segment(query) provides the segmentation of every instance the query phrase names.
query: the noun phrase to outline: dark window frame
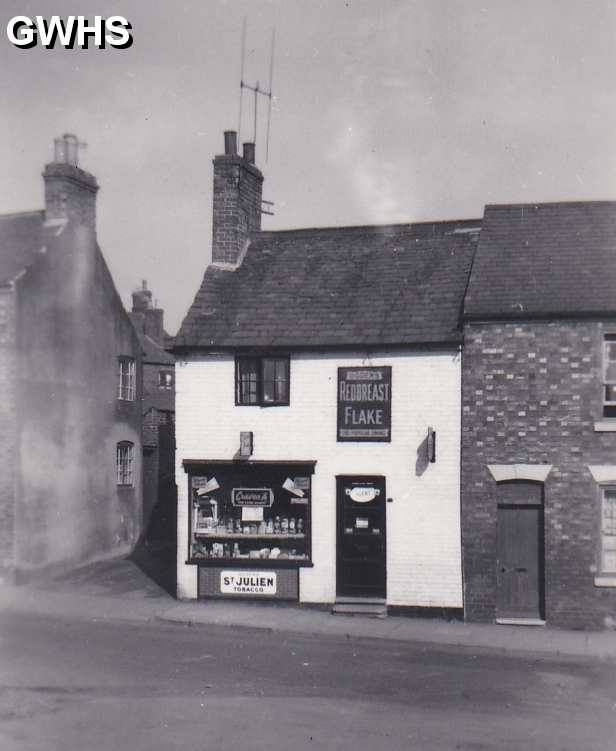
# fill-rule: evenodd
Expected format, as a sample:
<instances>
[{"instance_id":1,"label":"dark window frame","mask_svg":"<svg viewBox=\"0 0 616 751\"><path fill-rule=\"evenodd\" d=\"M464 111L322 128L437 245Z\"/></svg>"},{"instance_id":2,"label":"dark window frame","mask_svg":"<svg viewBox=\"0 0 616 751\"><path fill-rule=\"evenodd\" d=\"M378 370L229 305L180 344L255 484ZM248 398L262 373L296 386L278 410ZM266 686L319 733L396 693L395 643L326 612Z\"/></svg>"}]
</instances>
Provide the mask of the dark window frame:
<instances>
[{"instance_id":1,"label":"dark window frame","mask_svg":"<svg viewBox=\"0 0 616 751\"><path fill-rule=\"evenodd\" d=\"M606 515L605 511L606 501L606 493L614 493L616 490L616 483L612 482L599 483L599 513L598 566L598 576L610 576L612 577L616 575L616 567L612 568L607 567L604 561L606 553L612 552L606 547L606 537L616 537L612 532L606 530Z\"/></svg>"},{"instance_id":2,"label":"dark window frame","mask_svg":"<svg viewBox=\"0 0 616 751\"><path fill-rule=\"evenodd\" d=\"M137 365L136 358L128 355L122 355L117 358L117 374L116 395L117 401L122 401L133 402L137 400Z\"/></svg>"},{"instance_id":3,"label":"dark window frame","mask_svg":"<svg viewBox=\"0 0 616 751\"><path fill-rule=\"evenodd\" d=\"M616 400L608 398L610 395L609 390L616 387L616 382L608 380L607 372L609 363L614 361L608 357L608 348L610 344L616 344L616 332L609 330L602 335L602 349L601 353L602 359L602 416L605 418L616 418Z\"/></svg>"},{"instance_id":4,"label":"dark window frame","mask_svg":"<svg viewBox=\"0 0 616 751\"><path fill-rule=\"evenodd\" d=\"M257 355L248 354L235 356L235 406L269 407L290 406L290 355L267 354ZM242 362L251 363L254 367L255 377L254 381L254 401L246 400L242 384ZM284 373L282 378L278 377L275 371L273 380L265 377L265 364L273 361L283 363ZM273 400L266 398L266 391L265 384L272 384L274 392L276 392L278 382L286 384L285 395L277 398L275 393ZM245 381L251 392L253 391L250 387L249 382ZM245 371L250 378L250 370Z\"/></svg>"},{"instance_id":5,"label":"dark window frame","mask_svg":"<svg viewBox=\"0 0 616 751\"><path fill-rule=\"evenodd\" d=\"M170 369L164 369L158 371L158 389L169 391L174 389L175 382L174 375L174 371Z\"/></svg>"},{"instance_id":6,"label":"dark window frame","mask_svg":"<svg viewBox=\"0 0 616 751\"><path fill-rule=\"evenodd\" d=\"M135 447L133 442L126 440L116 443L116 487L135 487Z\"/></svg>"}]
</instances>

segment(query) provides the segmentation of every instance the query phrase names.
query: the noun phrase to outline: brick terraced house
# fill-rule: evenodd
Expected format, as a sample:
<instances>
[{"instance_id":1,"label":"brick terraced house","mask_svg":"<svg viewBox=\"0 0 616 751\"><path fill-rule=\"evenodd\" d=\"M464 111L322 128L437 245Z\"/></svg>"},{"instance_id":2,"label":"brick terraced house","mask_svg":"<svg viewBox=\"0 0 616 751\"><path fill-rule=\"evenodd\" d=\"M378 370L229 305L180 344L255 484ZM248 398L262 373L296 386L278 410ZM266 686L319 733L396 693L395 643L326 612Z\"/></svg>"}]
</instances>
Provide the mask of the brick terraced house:
<instances>
[{"instance_id":1,"label":"brick terraced house","mask_svg":"<svg viewBox=\"0 0 616 751\"><path fill-rule=\"evenodd\" d=\"M262 173L254 165L254 146L245 143L242 157L237 154L235 133L226 133L225 154L214 158L214 199L212 263L176 338L176 478L178 489L178 596L182 598L271 598L333 605L336 611L370 612L382 615L390 609L461 616L463 606L460 539L461 331L460 316L480 223L471 221L261 232Z\"/></svg>"},{"instance_id":2,"label":"brick terraced house","mask_svg":"<svg viewBox=\"0 0 616 751\"><path fill-rule=\"evenodd\" d=\"M77 166L77 139L70 134L56 140L54 161L44 168L45 210L0 216L0 384L2 391L0 413L0 579L14 580L87 561L129 553L138 537L141 525L141 418L140 403L141 351L137 336L124 309L96 239L96 178Z\"/></svg>"},{"instance_id":3,"label":"brick terraced house","mask_svg":"<svg viewBox=\"0 0 616 751\"><path fill-rule=\"evenodd\" d=\"M616 611L616 202L494 205L486 208L464 308L462 481L462 527L465 615L468 620L513 623L544 623L573 628L615 627Z\"/></svg>"},{"instance_id":4,"label":"brick terraced house","mask_svg":"<svg viewBox=\"0 0 616 751\"><path fill-rule=\"evenodd\" d=\"M165 332L163 323L164 311L153 303L152 293L147 287L147 283L144 279L141 287L132 293L132 309L129 314L134 326L142 348L142 387L141 402L143 421L143 530L148 540L163 542L175 546L176 509L174 435L175 388L174 357L165 349L171 345L171 337Z\"/></svg>"}]
</instances>

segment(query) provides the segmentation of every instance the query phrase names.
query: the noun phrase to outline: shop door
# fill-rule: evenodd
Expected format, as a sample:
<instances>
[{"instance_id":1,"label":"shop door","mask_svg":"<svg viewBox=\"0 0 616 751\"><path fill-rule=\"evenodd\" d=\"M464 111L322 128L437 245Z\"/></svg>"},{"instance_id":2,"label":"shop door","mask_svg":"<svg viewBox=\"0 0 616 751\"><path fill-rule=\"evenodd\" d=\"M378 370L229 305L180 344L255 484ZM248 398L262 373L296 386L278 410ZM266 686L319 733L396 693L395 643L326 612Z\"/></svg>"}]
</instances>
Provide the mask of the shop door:
<instances>
[{"instance_id":1,"label":"shop door","mask_svg":"<svg viewBox=\"0 0 616 751\"><path fill-rule=\"evenodd\" d=\"M386 599L386 548L385 479L381 477L338 477L337 482L337 595L349 597L369 597Z\"/></svg>"},{"instance_id":2,"label":"shop door","mask_svg":"<svg viewBox=\"0 0 616 751\"><path fill-rule=\"evenodd\" d=\"M543 510L542 487L539 483L517 481L503 484L499 489L499 501L497 509L497 619L544 619L543 571L544 567L543 538Z\"/></svg>"}]
</instances>

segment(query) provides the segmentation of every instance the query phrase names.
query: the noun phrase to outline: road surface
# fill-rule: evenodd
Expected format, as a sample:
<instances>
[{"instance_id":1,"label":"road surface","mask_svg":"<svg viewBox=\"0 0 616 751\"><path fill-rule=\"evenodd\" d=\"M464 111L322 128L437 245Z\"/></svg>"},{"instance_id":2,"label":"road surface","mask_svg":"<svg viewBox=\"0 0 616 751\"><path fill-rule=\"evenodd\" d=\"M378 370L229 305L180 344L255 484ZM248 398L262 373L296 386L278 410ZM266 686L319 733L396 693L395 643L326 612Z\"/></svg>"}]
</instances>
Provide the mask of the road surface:
<instances>
[{"instance_id":1,"label":"road surface","mask_svg":"<svg viewBox=\"0 0 616 751\"><path fill-rule=\"evenodd\" d=\"M461 648L444 648L390 641L290 634L246 628L74 620L6 613L0 615L0 747L4 751L285 751L352 749L356 751L439 751L443 750L612 751L616 748L616 667L613 663L509 656Z\"/></svg>"}]
</instances>

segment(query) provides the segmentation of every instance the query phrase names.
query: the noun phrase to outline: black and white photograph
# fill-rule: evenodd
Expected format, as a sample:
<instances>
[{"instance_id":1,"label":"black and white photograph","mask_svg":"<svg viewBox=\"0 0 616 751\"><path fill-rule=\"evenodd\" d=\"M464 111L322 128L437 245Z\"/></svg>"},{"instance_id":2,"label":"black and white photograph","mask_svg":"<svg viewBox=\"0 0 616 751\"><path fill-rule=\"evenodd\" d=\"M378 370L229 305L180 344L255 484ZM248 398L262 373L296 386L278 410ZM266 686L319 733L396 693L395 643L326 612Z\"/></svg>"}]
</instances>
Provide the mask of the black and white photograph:
<instances>
[{"instance_id":1,"label":"black and white photograph","mask_svg":"<svg viewBox=\"0 0 616 751\"><path fill-rule=\"evenodd\" d=\"M0 653L0 749L11 751L612 751L616 734L616 0L37 0L0 0Z\"/></svg>"}]
</instances>

